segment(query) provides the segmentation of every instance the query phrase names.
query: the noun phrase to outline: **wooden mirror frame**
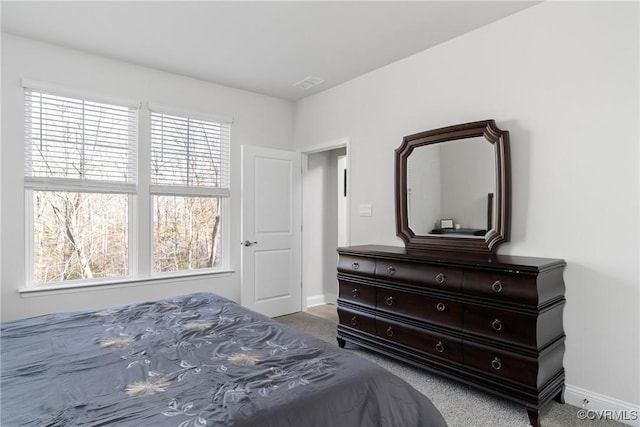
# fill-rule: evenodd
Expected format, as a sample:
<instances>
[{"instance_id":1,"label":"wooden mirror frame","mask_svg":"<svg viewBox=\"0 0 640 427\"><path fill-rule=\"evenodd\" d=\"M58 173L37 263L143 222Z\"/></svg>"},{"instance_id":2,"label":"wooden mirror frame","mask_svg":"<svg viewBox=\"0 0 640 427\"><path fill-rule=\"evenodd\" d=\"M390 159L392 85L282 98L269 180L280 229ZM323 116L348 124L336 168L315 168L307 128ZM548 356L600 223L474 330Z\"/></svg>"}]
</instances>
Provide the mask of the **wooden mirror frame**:
<instances>
[{"instance_id":1,"label":"wooden mirror frame","mask_svg":"<svg viewBox=\"0 0 640 427\"><path fill-rule=\"evenodd\" d=\"M407 249L439 251L448 251L481 254L494 254L499 244L509 241L511 208L511 186L509 140L509 133L497 127L494 120L485 120L431 130L403 137L402 145L395 150L395 186L396 220L397 235L403 240ZM496 186L495 191L495 212L493 212L493 227L488 229L483 239L476 239L452 236L434 235L416 235L410 228L408 222L407 189L407 163L408 157L415 148L427 145L468 138L483 137L494 146Z\"/></svg>"}]
</instances>

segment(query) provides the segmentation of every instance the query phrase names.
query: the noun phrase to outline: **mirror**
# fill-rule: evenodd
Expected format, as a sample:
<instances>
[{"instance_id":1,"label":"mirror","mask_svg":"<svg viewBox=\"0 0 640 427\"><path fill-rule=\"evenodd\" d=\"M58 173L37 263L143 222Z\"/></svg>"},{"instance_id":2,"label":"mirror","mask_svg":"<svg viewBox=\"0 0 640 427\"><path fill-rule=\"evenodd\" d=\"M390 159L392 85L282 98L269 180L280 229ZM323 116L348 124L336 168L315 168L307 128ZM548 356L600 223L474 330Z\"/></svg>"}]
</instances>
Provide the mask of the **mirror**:
<instances>
[{"instance_id":1,"label":"mirror","mask_svg":"<svg viewBox=\"0 0 640 427\"><path fill-rule=\"evenodd\" d=\"M495 178L493 146L482 137L464 139L416 147L407 160L407 203L409 228L417 235L436 234L447 234L470 238L482 239L493 224L491 216L493 204L488 208L489 200L495 192ZM458 172L464 170L464 175Z\"/></svg>"},{"instance_id":2,"label":"mirror","mask_svg":"<svg viewBox=\"0 0 640 427\"><path fill-rule=\"evenodd\" d=\"M492 119L427 131L405 137L402 144L396 151L396 205L397 233L403 240L408 249L441 250L478 253L493 253L499 244L508 241L510 212L510 177L508 132L498 128Z\"/></svg>"}]
</instances>

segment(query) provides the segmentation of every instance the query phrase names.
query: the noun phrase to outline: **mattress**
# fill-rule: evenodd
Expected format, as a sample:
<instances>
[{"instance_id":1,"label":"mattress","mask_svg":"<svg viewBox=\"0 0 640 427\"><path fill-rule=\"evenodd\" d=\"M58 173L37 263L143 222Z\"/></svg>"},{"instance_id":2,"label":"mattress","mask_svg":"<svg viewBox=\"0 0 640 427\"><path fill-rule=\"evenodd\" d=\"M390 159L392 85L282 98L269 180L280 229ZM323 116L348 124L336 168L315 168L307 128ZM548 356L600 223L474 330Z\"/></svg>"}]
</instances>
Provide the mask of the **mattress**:
<instances>
[{"instance_id":1,"label":"mattress","mask_svg":"<svg viewBox=\"0 0 640 427\"><path fill-rule=\"evenodd\" d=\"M215 294L201 293L101 310L55 314L1 323L1 426L249 426L272 427L445 426L444 419L428 398L388 371L345 350L281 324Z\"/></svg>"}]
</instances>

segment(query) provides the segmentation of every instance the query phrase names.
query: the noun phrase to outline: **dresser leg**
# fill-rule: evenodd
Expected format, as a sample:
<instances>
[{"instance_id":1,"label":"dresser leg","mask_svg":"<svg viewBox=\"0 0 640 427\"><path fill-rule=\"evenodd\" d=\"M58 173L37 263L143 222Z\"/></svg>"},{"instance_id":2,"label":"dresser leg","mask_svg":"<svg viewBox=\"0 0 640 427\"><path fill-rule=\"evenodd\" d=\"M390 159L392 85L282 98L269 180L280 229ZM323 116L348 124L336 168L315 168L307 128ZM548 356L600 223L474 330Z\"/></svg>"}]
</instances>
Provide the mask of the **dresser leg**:
<instances>
[{"instance_id":1,"label":"dresser leg","mask_svg":"<svg viewBox=\"0 0 640 427\"><path fill-rule=\"evenodd\" d=\"M554 397L554 400L562 404L564 404L565 403L564 396L565 387L564 384L558 394Z\"/></svg>"},{"instance_id":2,"label":"dresser leg","mask_svg":"<svg viewBox=\"0 0 640 427\"><path fill-rule=\"evenodd\" d=\"M346 343L346 341L340 337L337 337L337 341L340 348L344 348Z\"/></svg>"},{"instance_id":3,"label":"dresser leg","mask_svg":"<svg viewBox=\"0 0 640 427\"><path fill-rule=\"evenodd\" d=\"M534 427L538 427L540 426L539 421L539 410L535 408L533 408L527 407L528 416L530 421L530 424Z\"/></svg>"}]
</instances>

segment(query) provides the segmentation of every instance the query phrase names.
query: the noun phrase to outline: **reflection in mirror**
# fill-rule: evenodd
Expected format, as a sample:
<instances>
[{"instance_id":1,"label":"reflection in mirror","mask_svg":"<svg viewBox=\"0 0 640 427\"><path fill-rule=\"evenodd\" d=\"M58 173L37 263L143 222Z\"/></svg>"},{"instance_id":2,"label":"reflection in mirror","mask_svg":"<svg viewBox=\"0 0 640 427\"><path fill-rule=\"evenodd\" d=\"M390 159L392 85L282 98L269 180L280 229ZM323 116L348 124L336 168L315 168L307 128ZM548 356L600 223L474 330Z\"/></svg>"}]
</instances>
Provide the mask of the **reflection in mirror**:
<instances>
[{"instance_id":1,"label":"reflection in mirror","mask_svg":"<svg viewBox=\"0 0 640 427\"><path fill-rule=\"evenodd\" d=\"M494 209L492 197L496 190L494 147L483 137L475 137L416 147L407 158L407 203L409 228L417 235L445 235L481 239L493 225L492 213ZM453 219L453 228L449 229L450 224L440 224L442 219Z\"/></svg>"},{"instance_id":2,"label":"reflection in mirror","mask_svg":"<svg viewBox=\"0 0 640 427\"><path fill-rule=\"evenodd\" d=\"M499 245L509 240L510 218L510 186L509 132L498 128L494 120L485 120L440 128L405 136L400 146L395 150L395 185L396 225L397 235L402 239L409 250L421 250L493 254Z\"/></svg>"}]
</instances>

